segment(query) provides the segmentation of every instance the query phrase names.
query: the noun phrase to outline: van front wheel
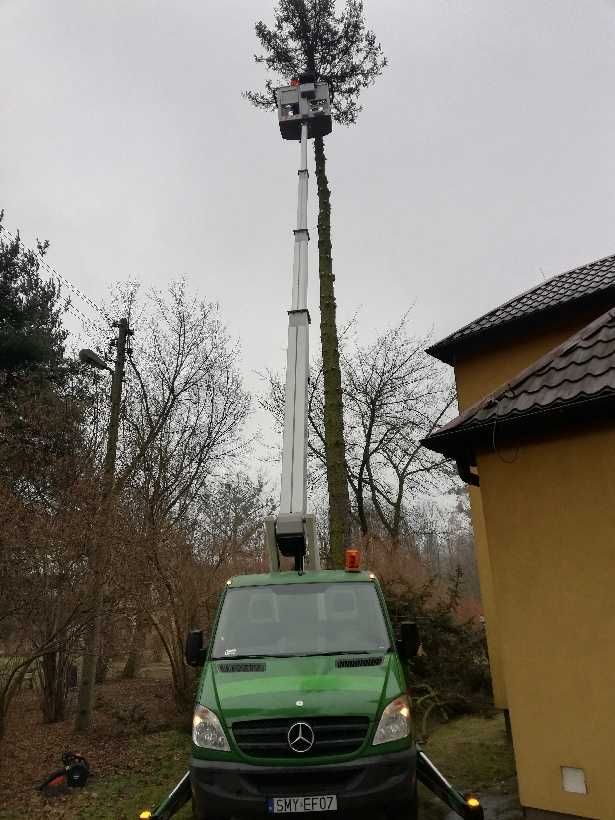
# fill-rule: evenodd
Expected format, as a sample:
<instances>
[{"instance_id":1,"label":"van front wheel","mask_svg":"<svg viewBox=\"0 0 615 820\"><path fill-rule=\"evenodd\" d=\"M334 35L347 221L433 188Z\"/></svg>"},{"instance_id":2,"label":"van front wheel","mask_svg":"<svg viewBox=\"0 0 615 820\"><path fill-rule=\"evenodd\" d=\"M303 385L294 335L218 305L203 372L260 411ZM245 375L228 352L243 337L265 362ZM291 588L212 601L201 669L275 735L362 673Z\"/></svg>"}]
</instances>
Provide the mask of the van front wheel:
<instances>
[{"instance_id":1,"label":"van front wheel","mask_svg":"<svg viewBox=\"0 0 615 820\"><path fill-rule=\"evenodd\" d=\"M218 816L214 816L209 814L203 814L202 812L198 812L194 798L192 801L192 816L193 820L227 820L226 818L222 818Z\"/></svg>"},{"instance_id":2,"label":"van front wheel","mask_svg":"<svg viewBox=\"0 0 615 820\"><path fill-rule=\"evenodd\" d=\"M412 799L407 803L403 803L388 807L384 812L386 820L418 820L418 800L417 787L415 787Z\"/></svg>"}]
</instances>

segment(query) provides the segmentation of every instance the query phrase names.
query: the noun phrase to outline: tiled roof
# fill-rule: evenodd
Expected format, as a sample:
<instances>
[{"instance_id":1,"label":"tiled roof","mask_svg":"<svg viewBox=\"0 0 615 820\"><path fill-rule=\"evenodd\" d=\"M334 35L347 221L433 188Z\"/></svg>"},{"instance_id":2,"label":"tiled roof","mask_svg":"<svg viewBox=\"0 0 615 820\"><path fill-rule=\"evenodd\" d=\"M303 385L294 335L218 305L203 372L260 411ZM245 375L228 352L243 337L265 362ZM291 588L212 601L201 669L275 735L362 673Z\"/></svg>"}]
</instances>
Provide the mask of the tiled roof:
<instances>
[{"instance_id":1,"label":"tiled roof","mask_svg":"<svg viewBox=\"0 0 615 820\"><path fill-rule=\"evenodd\" d=\"M527 319L535 314L597 295L611 289L615 295L615 254L555 276L509 301L470 323L429 348L427 352L448 363L452 363L455 350L462 347L467 342L502 326Z\"/></svg>"},{"instance_id":2,"label":"tiled roof","mask_svg":"<svg viewBox=\"0 0 615 820\"><path fill-rule=\"evenodd\" d=\"M460 439L488 426L492 429L495 424L580 405L591 400L615 397L615 308L613 308L519 374L511 381L476 403L424 441L427 447L450 454L454 452Z\"/></svg>"}]
</instances>

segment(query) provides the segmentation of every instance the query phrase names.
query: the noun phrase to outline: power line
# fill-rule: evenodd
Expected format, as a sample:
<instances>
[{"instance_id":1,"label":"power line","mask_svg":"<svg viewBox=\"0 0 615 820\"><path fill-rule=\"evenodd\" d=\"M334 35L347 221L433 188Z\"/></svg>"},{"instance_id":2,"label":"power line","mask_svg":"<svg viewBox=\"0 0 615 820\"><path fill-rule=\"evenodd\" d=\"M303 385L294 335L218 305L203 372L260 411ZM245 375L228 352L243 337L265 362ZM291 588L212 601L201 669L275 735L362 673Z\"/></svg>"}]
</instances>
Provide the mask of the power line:
<instances>
[{"instance_id":1,"label":"power line","mask_svg":"<svg viewBox=\"0 0 615 820\"><path fill-rule=\"evenodd\" d=\"M105 319L105 322L111 325L112 321L108 314L88 296L69 280L46 262L43 258L39 258L39 263L54 277L60 282L64 283L69 289ZM35 253L32 249L25 245L20 238L0 223L0 231L3 231L15 241L21 244L32 253ZM99 331L103 329L89 319L75 306L71 305L72 311L79 314L81 318L87 322L93 327Z\"/></svg>"},{"instance_id":2,"label":"power line","mask_svg":"<svg viewBox=\"0 0 615 820\"><path fill-rule=\"evenodd\" d=\"M110 328L103 328L100 324L99 326L77 308L69 302L66 306L66 310L73 315L73 317L79 320L85 330L89 332L93 331L97 333L105 333L110 332Z\"/></svg>"}]
</instances>

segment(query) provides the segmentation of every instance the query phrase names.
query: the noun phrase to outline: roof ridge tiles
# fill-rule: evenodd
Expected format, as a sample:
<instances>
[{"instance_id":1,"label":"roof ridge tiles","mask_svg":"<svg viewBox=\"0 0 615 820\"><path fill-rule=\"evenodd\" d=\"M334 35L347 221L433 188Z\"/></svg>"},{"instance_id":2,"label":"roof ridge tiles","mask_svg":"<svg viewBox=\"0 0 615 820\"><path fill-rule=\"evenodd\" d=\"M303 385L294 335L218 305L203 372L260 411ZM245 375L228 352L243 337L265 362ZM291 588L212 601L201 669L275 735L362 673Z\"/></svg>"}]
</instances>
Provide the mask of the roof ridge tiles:
<instances>
[{"instance_id":1,"label":"roof ridge tiles","mask_svg":"<svg viewBox=\"0 0 615 820\"><path fill-rule=\"evenodd\" d=\"M536 314L593 296L609 290L615 291L615 253L554 275L535 285L476 319L466 324L456 331L429 347L428 352L449 364L453 362L456 350L461 348L465 342L491 332L502 326L529 319Z\"/></svg>"}]
</instances>

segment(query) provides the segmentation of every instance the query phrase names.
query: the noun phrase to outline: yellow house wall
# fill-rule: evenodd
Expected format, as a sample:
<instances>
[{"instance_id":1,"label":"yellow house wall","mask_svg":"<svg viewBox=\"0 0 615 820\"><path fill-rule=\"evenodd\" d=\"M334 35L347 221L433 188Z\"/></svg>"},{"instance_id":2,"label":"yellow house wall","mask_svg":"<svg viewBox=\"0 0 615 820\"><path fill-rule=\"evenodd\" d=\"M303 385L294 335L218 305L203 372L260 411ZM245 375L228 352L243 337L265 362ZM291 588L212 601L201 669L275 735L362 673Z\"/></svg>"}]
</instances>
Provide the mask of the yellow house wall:
<instances>
[{"instance_id":1,"label":"yellow house wall","mask_svg":"<svg viewBox=\"0 0 615 820\"><path fill-rule=\"evenodd\" d=\"M500 453L479 454L478 461L498 620L522 806L605 820L614 820L615 662L615 430L595 429L588 433L521 446L511 463L505 463ZM560 766L584 768L589 792L586 796L562 791ZM515 455L507 450L507 462Z\"/></svg>"},{"instance_id":2,"label":"yellow house wall","mask_svg":"<svg viewBox=\"0 0 615 820\"><path fill-rule=\"evenodd\" d=\"M485 619L486 634L492 683L494 704L499 708L506 709L507 705L505 678L499 640L499 628L495 598L492 580L492 574L481 496L479 488L470 487L470 495L471 513L476 551L476 559L480 585L482 603Z\"/></svg>"},{"instance_id":3,"label":"yellow house wall","mask_svg":"<svg viewBox=\"0 0 615 820\"><path fill-rule=\"evenodd\" d=\"M600 310L581 311L573 318L563 321L542 331L539 323L523 337L491 345L487 348L464 359L455 366L455 372L459 409L462 411L516 375L550 350L560 344L598 315ZM477 564L485 622L495 705L500 708L508 708L505 673L500 645L497 605L493 585L490 554L485 527L480 488L470 488L470 501L475 539Z\"/></svg>"}]
</instances>

